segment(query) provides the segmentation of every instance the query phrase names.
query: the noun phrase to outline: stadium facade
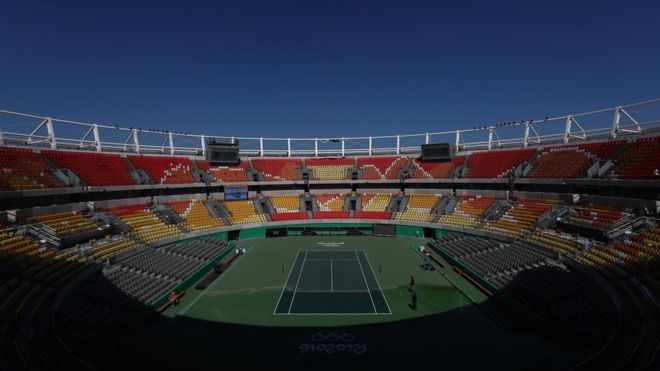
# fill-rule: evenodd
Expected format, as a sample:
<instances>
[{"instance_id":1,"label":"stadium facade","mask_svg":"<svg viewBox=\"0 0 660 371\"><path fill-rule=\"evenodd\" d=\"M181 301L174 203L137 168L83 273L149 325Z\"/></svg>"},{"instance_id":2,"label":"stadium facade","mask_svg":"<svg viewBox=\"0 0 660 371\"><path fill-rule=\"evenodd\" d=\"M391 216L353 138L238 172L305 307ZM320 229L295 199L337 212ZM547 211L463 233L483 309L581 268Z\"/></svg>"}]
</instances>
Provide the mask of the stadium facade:
<instances>
[{"instance_id":1,"label":"stadium facade","mask_svg":"<svg viewBox=\"0 0 660 371\"><path fill-rule=\"evenodd\" d=\"M0 110L3 124L0 134L0 240L3 281L0 293L0 317L3 331L2 356L5 368L48 368L64 357L62 367L98 367L79 343L83 335L145 321L145 310L167 311L167 295L172 291L185 292L213 270L214 262L233 262L236 242L285 236L391 235L425 241L436 269L451 271L486 298L496 302L535 329L557 326L589 343L588 350L559 367L590 368L611 365L622 368L653 369L659 363L660 337L656 328L660 296L660 226L658 222L660 186L660 120L653 113L660 105L659 99L590 112L479 125L454 131L386 136L318 138L251 138L193 134L149 128L78 122ZM231 165L209 163L210 142L237 147L241 162ZM455 151L443 161L420 158L421 145L448 142ZM89 297L83 304L75 300L99 287L116 296Z\"/></svg>"}]
</instances>

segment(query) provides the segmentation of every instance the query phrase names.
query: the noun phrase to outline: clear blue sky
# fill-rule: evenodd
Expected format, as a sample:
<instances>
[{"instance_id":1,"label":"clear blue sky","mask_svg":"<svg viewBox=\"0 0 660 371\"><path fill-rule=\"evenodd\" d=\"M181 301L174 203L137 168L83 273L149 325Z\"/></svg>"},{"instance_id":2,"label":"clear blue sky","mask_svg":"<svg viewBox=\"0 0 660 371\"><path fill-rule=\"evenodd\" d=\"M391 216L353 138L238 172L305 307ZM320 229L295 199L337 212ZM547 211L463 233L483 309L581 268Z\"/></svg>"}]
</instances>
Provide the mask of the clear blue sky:
<instances>
[{"instance_id":1,"label":"clear blue sky","mask_svg":"<svg viewBox=\"0 0 660 371\"><path fill-rule=\"evenodd\" d=\"M54 1L0 0L0 108L71 119L214 134L280 136L352 136L436 131L582 111L660 97L660 3L656 1L452 1L247 1Z\"/></svg>"}]
</instances>

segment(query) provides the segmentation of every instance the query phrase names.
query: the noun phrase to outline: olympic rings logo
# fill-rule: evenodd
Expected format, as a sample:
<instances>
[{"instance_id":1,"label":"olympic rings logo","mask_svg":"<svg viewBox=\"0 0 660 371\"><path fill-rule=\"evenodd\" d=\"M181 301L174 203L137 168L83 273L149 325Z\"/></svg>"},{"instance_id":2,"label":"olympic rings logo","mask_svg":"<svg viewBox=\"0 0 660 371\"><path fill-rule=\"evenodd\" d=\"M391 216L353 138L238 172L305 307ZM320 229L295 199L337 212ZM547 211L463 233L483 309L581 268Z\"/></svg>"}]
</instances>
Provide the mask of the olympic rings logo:
<instances>
[{"instance_id":1,"label":"olympic rings logo","mask_svg":"<svg viewBox=\"0 0 660 371\"><path fill-rule=\"evenodd\" d=\"M299 345L298 350L300 354L311 352L318 352L330 355L338 353L364 354L367 350L367 345L362 343L354 343L355 336L347 331L337 330L332 331L328 330L323 330L311 335L311 344L304 343Z\"/></svg>"},{"instance_id":2,"label":"olympic rings logo","mask_svg":"<svg viewBox=\"0 0 660 371\"><path fill-rule=\"evenodd\" d=\"M351 342L354 340L354 336L350 333L341 330L335 331L323 330L317 333L316 333L311 336L311 340L315 342L329 342L333 343L338 342Z\"/></svg>"}]
</instances>

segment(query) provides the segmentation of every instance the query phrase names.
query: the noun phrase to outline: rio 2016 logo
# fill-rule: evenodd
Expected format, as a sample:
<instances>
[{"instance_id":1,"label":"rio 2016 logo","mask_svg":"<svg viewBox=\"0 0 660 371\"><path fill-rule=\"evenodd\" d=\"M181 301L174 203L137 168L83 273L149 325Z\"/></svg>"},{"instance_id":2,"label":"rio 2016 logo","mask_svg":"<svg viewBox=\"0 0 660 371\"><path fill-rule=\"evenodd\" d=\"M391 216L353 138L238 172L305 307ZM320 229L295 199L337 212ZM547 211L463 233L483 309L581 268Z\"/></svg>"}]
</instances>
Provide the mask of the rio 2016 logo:
<instances>
[{"instance_id":1,"label":"rio 2016 logo","mask_svg":"<svg viewBox=\"0 0 660 371\"><path fill-rule=\"evenodd\" d=\"M363 354L367 352L367 345L363 343L355 343L355 339L354 335L348 332L340 330L333 331L327 330L323 330L313 334L310 336L311 343L304 343L299 345L299 353L302 354L309 352L318 352L328 354L344 353Z\"/></svg>"}]
</instances>

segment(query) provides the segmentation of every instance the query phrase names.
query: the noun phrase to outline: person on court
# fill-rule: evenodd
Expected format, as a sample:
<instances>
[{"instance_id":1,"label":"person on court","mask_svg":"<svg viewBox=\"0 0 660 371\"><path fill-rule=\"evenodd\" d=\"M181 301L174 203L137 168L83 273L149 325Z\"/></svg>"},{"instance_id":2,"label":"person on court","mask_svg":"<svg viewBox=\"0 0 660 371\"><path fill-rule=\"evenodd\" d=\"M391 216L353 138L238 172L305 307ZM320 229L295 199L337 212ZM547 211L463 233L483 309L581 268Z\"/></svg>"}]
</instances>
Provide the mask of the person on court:
<instances>
[{"instance_id":1,"label":"person on court","mask_svg":"<svg viewBox=\"0 0 660 371\"><path fill-rule=\"evenodd\" d=\"M179 303L179 299L178 295L175 291L171 291L169 294L169 296L170 306L174 306L178 304Z\"/></svg>"},{"instance_id":2,"label":"person on court","mask_svg":"<svg viewBox=\"0 0 660 371\"><path fill-rule=\"evenodd\" d=\"M416 310L417 308L417 296L415 291L413 291L411 301L412 301L410 305L411 309Z\"/></svg>"},{"instance_id":3,"label":"person on court","mask_svg":"<svg viewBox=\"0 0 660 371\"><path fill-rule=\"evenodd\" d=\"M414 293L415 291L416 285L415 281L414 276L411 276L411 278L409 290Z\"/></svg>"}]
</instances>

